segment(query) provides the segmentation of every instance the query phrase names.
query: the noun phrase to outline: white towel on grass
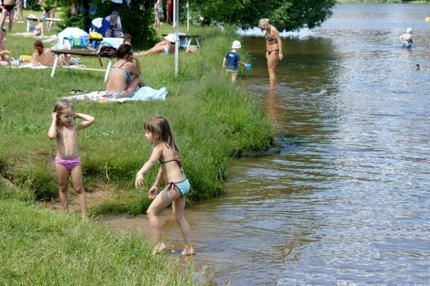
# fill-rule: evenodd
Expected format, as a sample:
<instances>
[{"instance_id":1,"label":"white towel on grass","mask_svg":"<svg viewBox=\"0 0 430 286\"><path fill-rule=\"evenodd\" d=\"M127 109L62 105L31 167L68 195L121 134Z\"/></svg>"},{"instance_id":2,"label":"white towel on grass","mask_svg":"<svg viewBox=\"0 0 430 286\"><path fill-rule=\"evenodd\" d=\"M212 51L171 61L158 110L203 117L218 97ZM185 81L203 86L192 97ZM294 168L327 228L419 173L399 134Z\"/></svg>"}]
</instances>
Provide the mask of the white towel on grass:
<instances>
[{"instance_id":1,"label":"white towel on grass","mask_svg":"<svg viewBox=\"0 0 430 286\"><path fill-rule=\"evenodd\" d=\"M133 97L125 98L113 99L107 98L107 94L106 91L95 91L90 93L71 96L64 97L67 99L72 100L87 100L94 101L103 100L115 102L134 101L160 100L165 100L168 94L164 86L158 90L152 88L147 86L140 88L134 93Z\"/></svg>"}]
</instances>

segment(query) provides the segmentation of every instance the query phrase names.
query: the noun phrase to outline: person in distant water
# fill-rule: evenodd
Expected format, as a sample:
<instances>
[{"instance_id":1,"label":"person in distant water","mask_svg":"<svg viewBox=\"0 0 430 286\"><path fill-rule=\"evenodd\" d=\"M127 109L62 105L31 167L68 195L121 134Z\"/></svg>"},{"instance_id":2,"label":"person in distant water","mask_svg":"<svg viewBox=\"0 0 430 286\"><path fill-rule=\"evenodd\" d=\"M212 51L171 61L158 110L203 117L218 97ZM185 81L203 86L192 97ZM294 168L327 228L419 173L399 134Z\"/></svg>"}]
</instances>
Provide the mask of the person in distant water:
<instances>
[{"instance_id":1,"label":"person in distant water","mask_svg":"<svg viewBox=\"0 0 430 286\"><path fill-rule=\"evenodd\" d=\"M74 107L70 101L65 99L61 99L55 103L54 109L51 118L51 124L48 133L48 137L56 141L57 150L55 160L55 169L59 186L59 195L63 211L67 214L69 210L68 197L69 177L70 175L74 190L77 193L83 219L87 216L87 200L82 181L82 172L78 148L78 131L86 128L92 125L96 119L92 116L80 113L76 113ZM72 122L76 119L83 120L76 123Z\"/></svg>"},{"instance_id":2,"label":"person in distant water","mask_svg":"<svg viewBox=\"0 0 430 286\"><path fill-rule=\"evenodd\" d=\"M244 66L246 68L247 64L241 61L240 55L238 53L241 47L241 43L239 41L235 40L232 44L232 50L227 53L224 58L223 61L222 69L227 71L231 73L233 83L234 82L235 82L237 78L238 70L238 66L239 64Z\"/></svg>"},{"instance_id":3,"label":"person in distant water","mask_svg":"<svg viewBox=\"0 0 430 286\"><path fill-rule=\"evenodd\" d=\"M408 28L404 34L399 37L399 38L402 43L402 47L405 48L411 48L412 46L413 41L412 38L412 28Z\"/></svg>"},{"instance_id":4,"label":"person in distant water","mask_svg":"<svg viewBox=\"0 0 430 286\"><path fill-rule=\"evenodd\" d=\"M6 37L6 32L4 29L0 29L0 66L9 66L10 64L11 59L9 55L10 53L10 51L6 49L6 40L5 35Z\"/></svg>"},{"instance_id":5,"label":"person in distant water","mask_svg":"<svg viewBox=\"0 0 430 286\"><path fill-rule=\"evenodd\" d=\"M1 12L0 19L0 29L3 29L3 26L8 15L9 13L9 25L8 29L9 33L11 33L13 24L15 8L16 6L16 0L2 0L0 3L0 8Z\"/></svg>"},{"instance_id":6,"label":"person in distant water","mask_svg":"<svg viewBox=\"0 0 430 286\"><path fill-rule=\"evenodd\" d=\"M270 24L268 19L260 19L258 26L262 31L265 31L266 47L266 55L268 67L268 71L270 80L270 89L272 90L276 89L276 77L275 70L279 61L283 59L283 55L282 42L278 31L275 27Z\"/></svg>"}]
</instances>

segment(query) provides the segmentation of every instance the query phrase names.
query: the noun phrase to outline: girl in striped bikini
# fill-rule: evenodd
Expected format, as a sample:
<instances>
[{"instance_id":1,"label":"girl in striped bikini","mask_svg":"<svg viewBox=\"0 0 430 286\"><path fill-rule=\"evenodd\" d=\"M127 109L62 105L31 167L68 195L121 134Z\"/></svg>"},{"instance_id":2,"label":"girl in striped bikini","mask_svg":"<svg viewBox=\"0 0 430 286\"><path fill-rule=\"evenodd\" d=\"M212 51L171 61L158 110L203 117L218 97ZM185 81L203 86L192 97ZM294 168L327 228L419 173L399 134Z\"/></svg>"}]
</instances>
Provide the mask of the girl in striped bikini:
<instances>
[{"instance_id":1,"label":"girl in striped bikini","mask_svg":"<svg viewBox=\"0 0 430 286\"><path fill-rule=\"evenodd\" d=\"M154 116L144 123L145 136L149 144L154 145L152 153L149 159L137 173L135 181L136 188L141 187L145 185L144 175L158 162L160 166L157 177L153 185L148 192L149 198L154 199L147 211L148 216L152 233L157 244L156 252L168 250L168 246L162 241L161 228L161 223L159 217L159 213L171 204L174 217L180 228L184 241L184 249L181 254L184 255L194 255L194 250L191 244L190 229L188 223L184 217L185 197L190 189L190 184L183 171L179 150L175 143L174 137L168 120L162 116ZM164 180L167 184L161 192L158 192L158 186Z\"/></svg>"}]
</instances>

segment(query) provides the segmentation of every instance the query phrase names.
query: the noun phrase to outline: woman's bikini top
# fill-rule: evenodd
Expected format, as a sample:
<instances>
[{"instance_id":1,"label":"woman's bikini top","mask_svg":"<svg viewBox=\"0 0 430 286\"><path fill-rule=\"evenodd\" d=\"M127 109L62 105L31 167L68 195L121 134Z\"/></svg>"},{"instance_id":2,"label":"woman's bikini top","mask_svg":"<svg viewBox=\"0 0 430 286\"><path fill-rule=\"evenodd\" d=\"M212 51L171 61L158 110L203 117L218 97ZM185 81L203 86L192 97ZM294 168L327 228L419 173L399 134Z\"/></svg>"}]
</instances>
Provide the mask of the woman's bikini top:
<instances>
[{"instance_id":1,"label":"woman's bikini top","mask_svg":"<svg viewBox=\"0 0 430 286\"><path fill-rule=\"evenodd\" d=\"M276 40L270 33L266 33L265 37L266 41L270 41L268 42L273 41L275 40L276 42Z\"/></svg>"},{"instance_id":2,"label":"woman's bikini top","mask_svg":"<svg viewBox=\"0 0 430 286\"><path fill-rule=\"evenodd\" d=\"M266 31L265 37L266 41L270 42L272 41L276 41L276 37L275 39L271 34L271 30L272 26L270 26L269 31Z\"/></svg>"},{"instance_id":3,"label":"woman's bikini top","mask_svg":"<svg viewBox=\"0 0 430 286\"><path fill-rule=\"evenodd\" d=\"M127 71L122 68L122 66L127 62L124 62L121 66L117 67L113 66L112 69L118 69L123 72L126 77L126 80L130 80L131 78L131 74Z\"/></svg>"}]
</instances>

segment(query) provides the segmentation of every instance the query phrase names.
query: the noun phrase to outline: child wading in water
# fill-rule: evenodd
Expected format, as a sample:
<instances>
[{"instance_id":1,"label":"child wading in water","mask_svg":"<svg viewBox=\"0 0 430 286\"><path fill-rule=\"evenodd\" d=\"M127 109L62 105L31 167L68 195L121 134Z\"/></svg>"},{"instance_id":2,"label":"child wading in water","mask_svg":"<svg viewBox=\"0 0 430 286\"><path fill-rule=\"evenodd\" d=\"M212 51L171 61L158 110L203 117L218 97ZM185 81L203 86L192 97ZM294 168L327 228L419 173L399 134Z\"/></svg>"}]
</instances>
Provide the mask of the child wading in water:
<instances>
[{"instance_id":1,"label":"child wading in water","mask_svg":"<svg viewBox=\"0 0 430 286\"><path fill-rule=\"evenodd\" d=\"M167 249L167 245L161 241L161 224L158 214L172 203L172 211L182 233L184 241L184 249L181 255L194 255L194 250L191 244L190 231L188 223L184 217L185 199L185 195L189 192L190 186L189 182L182 169L182 164L178 148L175 143L174 137L168 120L164 117L160 116L156 116L145 122L144 127L146 132L145 136L149 144L154 145L152 153L149 159L137 173L135 181L136 188L143 186L145 184L144 175L158 162L160 166L156 180L148 193L149 198L154 199L147 211L152 233L157 244L157 251L162 251ZM168 185L158 194L158 187L163 179Z\"/></svg>"},{"instance_id":2,"label":"child wading in water","mask_svg":"<svg viewBox=\"0 0 430 286\"><path fill-rule=\"evenodd\" d=\"M86 194L82 182L82 170L80 164L80 159L78 151L78 145L77 134L79 130L86 128L93 124L95 120L94 117L85 114L75 113L74 107L70 101L63 99L56 102L52 116L52 122L48 132L49 139L55 139L57 147L57 151L55 159L55 170L57 175L59 186L59 194L62 207L64 212L67 213L69 209L68 202L68 179L70 174L75 192L78 194L78 198L83 218L87 216L87 203ZM77 123L72 123L77 118L84 120Z\"/></svg>"},{"instance_id":3,"label":"child wading in water","mask_svg":"<svg viewBox=\"0 0 430 286\"><path fill-rule=\"evenodd\" d=\"M247 64L242 62L239 54L238 53L241 47L241 43L237 40L233 42L232 47L232 51L229 51L225 56L223 60L222 70L226 70L231 73L233 82L236 81L237 76L238 72L238 64L242 65L247 68Z\"/></svg>"}]
</instances>

